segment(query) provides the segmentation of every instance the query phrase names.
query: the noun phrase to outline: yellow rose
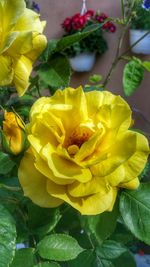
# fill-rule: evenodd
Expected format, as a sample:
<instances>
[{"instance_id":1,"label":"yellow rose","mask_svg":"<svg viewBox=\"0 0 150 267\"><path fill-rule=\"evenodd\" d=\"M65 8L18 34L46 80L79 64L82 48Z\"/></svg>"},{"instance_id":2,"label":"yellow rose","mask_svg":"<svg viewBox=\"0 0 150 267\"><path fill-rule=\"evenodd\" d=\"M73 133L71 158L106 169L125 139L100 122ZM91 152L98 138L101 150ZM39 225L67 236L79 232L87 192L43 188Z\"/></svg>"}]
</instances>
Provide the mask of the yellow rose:
<instances>
[{"instance_id":1,"label":"yellow rose","mask_svg":"<svg viewBox=\"0 0 150 267\"><path fill-rule=\"evenodd\" d=\"M103 92L95 91L84 93L82 88L75 89L67 87L64 91L58 90L53 97L43 97L36 101L31 109L30 116L30 122L27 127L28 138L30 145L30 149L25 154L21 162L19 169L19 179L25 195L29 197L36 204L43 207L54 207L59 205L64 201L68 203L83 214L89 215L102 213L107 210L111 211L115 201L119 187L133 189L138 187L139 183L138 176L144 168L149 152L149 146L146 138L142 134L128 130L131 123L131 111L129 106L120 96L116 96L106 91Z\"/></svg>"},{"instance_id":2,"label":"yellow rose","mask_svg":"<svg viewBox=\"0 0 150 267\"><path fill-rule=\"evenodd\" d=\"M11 112L6 112L5 110L4 117L2 135L2 144L5 150L15 155L17 155L21 152L23 151L25 144L25 128L21 120L15 113Z\"/></svg>"},{"instance_id":3,"label":"yellow rose","mask_svg":"<svg viewBox=\"0 0 150 267\"><path fill-rule=\"evenodd\" d=\"M21 97L25 92L29 85L29 77L32 70L32 65L37 58L40 54L45 48L47 43L46 37L42 33L46 22L41 22L38 14L31 10L26 8L24 0L1 0L0 3L0 86L10 85L10 84L15 86L18 93Z\"/></svg>"}]
</instances>

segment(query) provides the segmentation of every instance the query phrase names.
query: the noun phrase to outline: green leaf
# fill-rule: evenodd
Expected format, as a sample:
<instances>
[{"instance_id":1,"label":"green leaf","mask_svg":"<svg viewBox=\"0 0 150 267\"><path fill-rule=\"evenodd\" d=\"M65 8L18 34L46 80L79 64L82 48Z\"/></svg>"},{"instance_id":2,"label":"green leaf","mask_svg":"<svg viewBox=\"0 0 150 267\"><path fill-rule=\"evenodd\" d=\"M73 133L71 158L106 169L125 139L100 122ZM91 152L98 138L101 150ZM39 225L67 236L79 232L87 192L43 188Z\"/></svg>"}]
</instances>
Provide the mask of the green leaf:
<instances>
[{"instance_id":1,"label":"green leaf","mask_svg":"<svg viewBox=\"0 0 150 267\"><path fill-rule=\"evenodd\" d=\"M95 74L89 77L89 81L92 83L97 83L101 81L102 80L102 76L97 74Z\"/></svg>"},{"instance_id":2,"label":"green leaf","mask_svg":"<svg viewBox=\"0 0 150 267\"><path fill-rule=\"evenodd\" d=\"M117 201L112 212L105 212L101 214L94 216L87 216L87 225L90 231L95 237L99 243L106 239L114 232L116 225L119 212L118 208L118 204Z\"/></svg>"},{"instance_id":3,"label":"green leaf","mask_svg":"<svg viewBox=\"0 0 150 267\"><path fill-rule=\"evenodd\" d=\"M98 257L96 257L95 261L91 267L115 267L113 263L111 261L103 259L101 259Z\"/></svg>"},{"instance_id":4,"label":"green leaf","mask_svg":"<svg viewBox=\"0 0 150 267\"><path fill-rule=\"evenodd\" d=\"M29 202L28 207L28 223L29 227L32 231L34 233L41 237L42 237L48 233L53 230L59 221L61 217L60 213L59 208L51 209L46 208L42 208L36 205L31 202Z\"/></svg>"},{"instance_id":5,"label":"green leaf","mask_svg":"<svg viewBox=\"0 0 150 267\"><path fill-rule=\"evenodd\" d=\"M33 266L35 267L61 267L58 263L52 262L42 262L44 263L40 263L36 265ZM21 266L20 265L20 267L21 267Z\"/></svg>"},{"instance_id":6,"label":"green leaf","mask_svg":"<svg viewBox=\"0 0 150 267\"><path fill-rule=\"evenodd\" d=\"M53 54L55 51L58 41L58 40L53 39L53 40L48 41L47 47L46 48L40 57L42 59L46 61L48 60L49 56Z\"/></svg>"},{"instance_id":7,"label":"green leaf","mask_svg":"<svg viewBox=\"0 0 150 267\"><path fill-rule=\"evenodd\" d=\"M1 205L0 206L0 265L1 267L5 267L9 265L11 262L15 253L16 239L16 232L15 223L12 217L8 211Z\"/></svg>"},{"instance_id":8,"label":"green leaf","mask_svg":"<svg viewBox=\"0 0 150 267\"><path fill-rule=\"evenodd\" d=\"M127 226L134 235L139 239L150 245L150 183L143 183L145 184L141 184L137 190L133 190L131 191L127 190L123 192L122 192L120 200L120 211L122 215L124 221Z\"/></svg>"},{"instance_id":9,"label":"green leaf","mask_svg":"<svg viewBox=\"0 0 150 267\"><path fill-rule=\"evenodd\" d=\"M12 267L24 267L22 266L29 267L33 267L34 263L35 263L34 254L34 249L32 248L24 248L26 249L21 249L17 250L15 256L11 265L9 266Z\"/></svg>"},{"instance_id":10,"label":"green leaf","mask_svg":"<svg viewBox=\"0 0 150 267\"><path fill-rule=\"evenodd\" d=\"M150 71L150 61L144 61L142 64L146 71L147 70L149 73Z\"/></svg>"},{"instance_id":11,"label":"green leaf","mask_svg":"<svg viewBox=\"0 0 150 267\"><path fill-rule=\"evenodd\" d=\"M111 236L110 239L123 244L127 244L127 243L132 241L134 240L134 236L132 234L123 223L118 222L116 228L114 232Z\"/></svg>"},{"instance_id":12,"label":"green leaf","mask_svg":"<svg viewBox=\"0 0 150 267\"><path fill-rule=\"evenodd\" d=\"M15 165L15 162L11 160L10 156L5 153L4 154L1 150L0 153L0 174L6 174L10 172Z\"/></svg>"},{"instance_id":13,"label":"green leaf","mask_svg":"<svg viewBox=\"0 0 150 267\"><path fill-rule=\"evenodd\" d=\"M80 254L75 260L71 261L67 264L69 264L69 267L78 267L82 266L84 267L84 266L88 267L92 267L92 265L95 260L95 256L92 250L87 250L85 251L84 251L81 253Z\"/></svg>"},{"instance_id":14,"label":"green leaf","mask_svg":"<svg viewBox=\"0 0 150 267\"><path fill-rule=\"evenodd\" d=\"M70 78L71 72L70 65L66 56L60 55L56 55L50 59L49 63L46 63L42 65L38 71L40 78L41 79L43 80L45 84L49 86L58 88L59 87L64 87L69 85Z\"/></svg>"},{"instance_id":15,"label":"green leaf","mask_svg":"<svg viewBox=\"0 0 150 267\"><path fill-rule=\"evenodd\" d=\"M58 41L56 49L56 52L59 52L64 50L68 47L74 44L75 43L80 41L85 38L93 32L99 29L100 28L99 24L94 24L96 25L89 26L84 29L84 32L79 32L75 34L64 37Z\"/></svg>"},{"instance_id":16,"label":"green leaf","mask_svg":"<svg viewBox=\"0 0 150 267\"><path fill-rule=\"evenodd\" d=\"M137 266L135 260L133 256L130 252L126 252L124 253L119 257L113 261L114 266L117 267L127 267L127 265L130 267L135 267Z\"/></svg>"},{"instance_id":17,"label":"green leaf","mask_svg":"<svg viewBox=\"0 0 150 267\"><path fill-rule=\"evenodd\" d=\"M62 261L67 261L73 259L75 259L83 250L79 245L75 239L68 235L62 234L54 234L52 235L47 236L42 240L40 241L37 247L40 255L43 258L51 260Z\"/></svg>"},{"instance_id":18,"label":"green leaf","mask_svg":"<svg viewBox=\"0 0 150 267\"><path fill-rule=\"evenodd\" d=\"M125 247L117 242L116 242L112 240L107 240L103 242L103 244L96 249L97 254L101 259L105 259L110 260L120 257L119 256L127 251L126 247Z\"/></svg>"},{"instance_id":19,"label":"green leaf","mask_svg":"<svg viewBox=\"0 0 150 267\"><path fill-rule=\"evenodd\" d=\"M136 60L131 60L130 62L126 64L124 69L123 76L123 86L125 95L128 96L132 95L136 90L141 83L144 77L144 69L141 63Z\"/></svg>"}]
</instances>

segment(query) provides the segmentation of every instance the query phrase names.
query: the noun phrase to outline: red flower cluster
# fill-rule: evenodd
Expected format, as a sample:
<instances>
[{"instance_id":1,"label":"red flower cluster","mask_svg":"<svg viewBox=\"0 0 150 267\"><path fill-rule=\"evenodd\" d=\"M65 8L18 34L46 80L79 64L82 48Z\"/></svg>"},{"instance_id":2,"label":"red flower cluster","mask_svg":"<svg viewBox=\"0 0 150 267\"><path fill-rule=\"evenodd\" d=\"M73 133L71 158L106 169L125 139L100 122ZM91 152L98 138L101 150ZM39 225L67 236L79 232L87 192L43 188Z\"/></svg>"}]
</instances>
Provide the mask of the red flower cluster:
<instances>
[{"instance_id":1,"label":"red flower cluster","mask_svg":"<svg viewBox=\"0 0 150 267\"><path fill-rule=\"evenodd\" d=\"M116 31L116 27L112 22L108 22L108 20L105 24L104 22L109 17L106 14L102 13L100 15L94 14L96 13L92 10L88 10L84 15L82 15L79 13L76 14L72 17L70 17L66 18L62 24L62 27L66 30L64 31L69 32L73 30L76 31L81 29L84 28L84 27L88 21L92 21L94 23L98 22L100 23L104 23L102 27L103 30L106 30L113 33L114 32Z\"/></svg>"},{"instance_id":2,"label":"red flower cluster","mask_svg":"<svg viewBox=\"0 0 150 267\"><path fill-rule=\"evenodd\" d=\"M70 17L66 18L62 24L62 26L65 30L66 32L70 32L72 30L79 30L83 28L88 20L89 20L94 16L94 12L93 10L89 10L83 15L82 15L79 13L76 14L72 17Z\"/></svg>"},{"instance_id":3,"label":"red flower cluster","mask_svg":"<svg viewBox=\"0 0 150 267\"><path fill-rule=\"evenodd\" d=\"M102 27L102 29L107 30L113 33L114 32L116 31L116 25L115 27L114 23L110 22L106 22ZM102 13L100 15L96 16L96 20L101 23L105 23L104 22L108 17L106 14Z\"/></svg>"}]
</instances>

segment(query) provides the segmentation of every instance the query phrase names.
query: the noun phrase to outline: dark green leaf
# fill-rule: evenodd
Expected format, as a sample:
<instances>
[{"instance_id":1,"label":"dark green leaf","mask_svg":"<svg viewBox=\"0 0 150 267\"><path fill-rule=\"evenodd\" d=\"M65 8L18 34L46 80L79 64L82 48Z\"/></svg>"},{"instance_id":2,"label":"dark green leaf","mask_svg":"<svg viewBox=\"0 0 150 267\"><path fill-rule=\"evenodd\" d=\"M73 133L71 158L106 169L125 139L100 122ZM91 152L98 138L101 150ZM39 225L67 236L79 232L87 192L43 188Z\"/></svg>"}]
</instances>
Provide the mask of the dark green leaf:
<instances>
[{"instance_id":1,"label":"dark green leaf","mask_svg":"<svg viewBox=\"0 0 150 267\"><path fill-rule=\"evenodd\" d=\"M69 264L69 267L81 267L79 266L83 267L85 266L86 267L92 267L93 265L94 260L95 262L95 255L94 255L92 250L87 250L81 253L80 254L75 260L71 261L67 264Z\"/></svg>"},{"instance_id":2,"label":"dark green leaf","mask_svg":"<svg viewBox=\"0 0 150 267\"><path fill-rule=\"evenodd\" d=\"M35 262L34 257L34 249L32 248L24 248L26 249L21 249L17 250L15 256L11 265L9 266L12 267L24 267L22 266L29 267L33 267L33 266Z\"/></svg>"},{"instance_id":3,"label":"dark green leaf","mask_svg":"<svg viewBox=\"0 0 150 267\"><path fill-rule=\"evenodd\" d=\"M67 58L65 56L61 55L55 55L55 57L51 58L49 63L46 63L42 65L38 71L40 78L41 79L42 79L47 86L56 87L56 88L68 86L69 84L71 72L70 71L70 65Z\"/></svg>"},{"instance_id":4,"label":"dark green leaf","mask_svg":"<svg viewBox=\"0 0 150 267\"><path fill-rule=\"evenodd\" d=\"M59 267L61 266L57 263L51 262L44 262L42 263L37 264L39 265L34 265L34 267ZM21 266L20 265L20 267L21 267Z\"/></svg>"},{"instance_id":5,"label":"dark green leaf","mask_svg":"<svg viewBox=\"0 0 150 267\"><path fill-rule=\"evenodd\" d=\"M104 259L111 260L119 257L119 256L127 251L126 247L125 247L122 245L112 240L108 240L104 241L102 245L98 247L96 251L98 256L102 259Z\"/></svg>"},{"instance_id":6,"label":"dark green leaf","mask_svg":"<svg viewBox=\"0 0 150 267\"><path fill-rule=\"evenodd\" d=\"M132 234L123 223L118 222L116 228L114 232L111 236L110 239L123 244L127 244L127 243L132 241L134 240L134 236Z\"/></svg>"},{"instance_id":7,"label":"dark green leaf","mask_svg":"<svg viewBox=\"0 0 150 267\"><path fill-rule=\"evenodd\" d=\"M114 266L117 267L127 267L127 265L130 267L135 267L137 266L133 256L130 252L126 252L124 253L118 258L113 261Z\"/></svg>"},{"instance_id":8,"label":"dark green leaf","mask_svg":"<svg viewBox=\"0 0 150 267\"><path fill-rule=\"evenodd\" d=\"M140 185L138 189L133 191L125 190L127 191L122 192L120 200L120 210L125 223L132 233L139 239L150 245L150 183L145 183Z\"/></svg>"},{"instance_id":9,"label":"dark green leaf","mask_svg":"<svg viewBox=\"0 0 150 267\"><path fill-rule=\"evenodd\" d=\"M15 165L14 161L11 160L10 156L6 154L1 151L0 152L0 174L6 174L10 172Z\"/></svg>"},{"instance_id":10,"label":"dark green leaf","mask_svg":"<svg viewBox=\"0 0 150 267\"><path fill-rule=\"evenodd\" d=\"M59 52L64 50L68 47L81 40L85 38L93 32L99 29L101 27L97 24L94 25L90 26L89 26L83 30L85 31L83 32L79 32L75 34L68 36L65 37L59 40L57 44L56 51Z\"/></svg>"},{"instance_id":11,"label":"dark green leaf","mask_svg":"<svg viewBox=\"0 0 150 267\"><path fill-rule=\"evenodd\" d=\"M49 56L53 54L56 48L58 40L54 40L56 39L52 40L48 41L48 42L47 46L45 50L40 57L42 59L46 61L48 60Z\"/></svg>"},{"instance_id":12,"label":"dark green leaf","mask_svg":"<svg viewBox=\"0 0 150 267\"><path fill-rule=\"evenodd\" d=\"M86 217L87 221L87 225L90 231L95 237L97 240L97 241L101 243L102 241L106 239L114 232L116 225L119 211L118 208L118 204L117 201L112 212L105 212L99 215L93 216L88 216Z\"/></svg>"},{"instance_id":13,"label":"dark green leaf","mask_svg":"<svg viewBox=\"0 0 150 267\"><path fill-rule=\"evenodd\" d=\"M1 267L5 267L9 265L11 262L15 253L16 239L16 230L14 221L12 217L8 211L1 205L0 206L0 265Z\"/></svg>"},{"instance_id":14,"label":"dark green leaf","mask_svg":"<svg viewBox=\"0 0 150 267\"><path fill-rule=\"evenodd\" d=\"M144 69L141 63L135 60L131 60L130 62L126 64L124 69L123 76L123 86L125 95L128 96L132 95L136 90L141 83L143 79L144 75Z\"/></svg>"},{"instance_id":15,"label":"dark green leaf","mask_svg":"<svg viewBox=\"0 0 150 267\"><path fill-rule=\"evenodd\" d=\"M43 240L39 242L38 246L38 250L41 257L46 259L60 261L67 261L73 259L75 259L83 250L79 245L75 239L68 235L62 234L54 234L52 235L46 236Z\"/></svg>"},{"instance_id":16,"label":"dark green leaf","mask_svg":"<svg viewBox=\"0 0 150 267\"><path fill-rule=\"evenodd\" d=\"M30 202L29 201L28 208L28 215L29 219L28 221L29 227L34 233L39 235L40 237L52 231L57 224L61 217L60 212L58 208L54 209L42 208Z\"/></svg>"},{"instance_id":17,"label":"dark green leaf","mask_svg":"<svg viewBox=\"0 0 150 267\"><path fill-rule=\"evenodd\" d=\"M92 266L90 267L115 267L113 263L111 261L103 259L101 259L98 257L96 257L94 262Z\"/></svg>"}]
</instances>

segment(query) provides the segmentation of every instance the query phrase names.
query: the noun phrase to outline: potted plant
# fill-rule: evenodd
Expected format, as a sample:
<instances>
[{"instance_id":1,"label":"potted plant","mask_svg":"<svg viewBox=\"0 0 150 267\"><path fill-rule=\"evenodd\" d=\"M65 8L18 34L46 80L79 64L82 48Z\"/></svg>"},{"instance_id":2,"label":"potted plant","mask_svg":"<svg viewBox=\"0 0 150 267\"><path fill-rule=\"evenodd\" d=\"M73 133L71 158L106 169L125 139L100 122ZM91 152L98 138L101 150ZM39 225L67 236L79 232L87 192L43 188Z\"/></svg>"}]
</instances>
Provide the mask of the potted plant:
<instances>
[{"instance_id":1,"label":"potted plant","mask_svg":"<svg viewBox=\"0 0 150 267\"><path fill-rule=\"evenodd\" d=\"M95 31L85 38L80 41L81 42L77 42L70 47L68 48L64 51L65 53L69 58L71 66L74 71L82 72L91 70L95 62L96 54L103 54L107 49L107 43L103 36L103 32L106 31L114 33L116 29L116 27L112 22L108 21L108 17L106 14L102 13L96 13L92 10L88 10L85 14L81 15L79 12L71 17L66 18L62 24L62 26L65 31L65 36L68 36L76 33L81 32L88 26L95 24L99 24L100 28L96 31Z\"/></svg>"},{"instance_id":2,"label":"potted plant","mask_svg":"<svg viewBox=\"0 0 150 267\"><path fill-rule=\"evenodd\" d=\"M140 0L136 1L135 0L135 5L134 10L133 17L131 21L130 40L130 44L131 46L136 42L138 43L132 48L132 50L133 52L139 54L150 54L150 11L150 1L146 0L143 1ZM137 42L138 40L140 41L138 42Z\"/></svg>"}]
</instances>

